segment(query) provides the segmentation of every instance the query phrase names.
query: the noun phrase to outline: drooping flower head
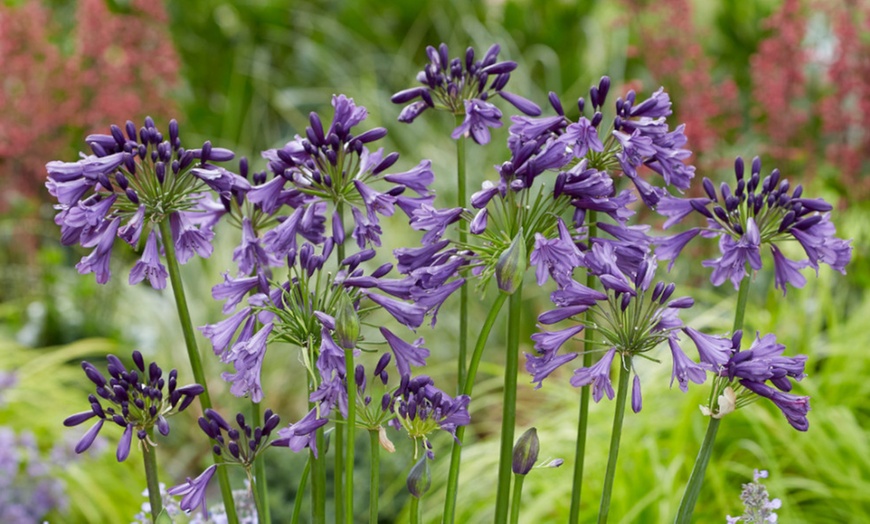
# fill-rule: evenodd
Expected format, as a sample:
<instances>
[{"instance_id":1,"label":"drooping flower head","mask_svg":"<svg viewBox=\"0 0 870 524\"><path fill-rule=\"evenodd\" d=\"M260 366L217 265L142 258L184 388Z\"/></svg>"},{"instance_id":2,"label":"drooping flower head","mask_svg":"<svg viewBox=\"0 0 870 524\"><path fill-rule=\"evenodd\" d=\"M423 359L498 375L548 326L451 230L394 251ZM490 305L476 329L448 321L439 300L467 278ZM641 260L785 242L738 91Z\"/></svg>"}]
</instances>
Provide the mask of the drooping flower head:
<instances>
[{"instance_id":1,"label":"drooping flower head","mask_svg":"<svg viewBox=\"0 0 870 524\"><path fill-rule=\"evenodd\" d=\"M534 103L520 96L503 90L517 64L512 61L498 61L500 46L496 44L490 47L482 58L476 60L474 48L468 47L464 57L449 58L448 46L443 43L437 48L428 45L426 50L430 63L416 76L422 86L404 90L393 95L392 102L399 104L411 103L404 107L399 117L400 122L411 123L422 113L428 109L444 110L456 115L465 117L463 122L452 133L452 138L471 137L477 144L487 144L490 140L489 128L502 127L502 112L489 101L493 96L498 95L522 112L531 116L541 115L541 109Z\"/></svg>"},{"instance_id":2,"label":"drooping flower head","mask_svg":"<svg viewBox=\"0 0 870 524\"><path fill-rule=\"evenodd\" d=\"M167 138L160 132L150 118L146 118L145 125L138 129L128 120L124 130L113 124L110 134L89 135L86 140L93 153L75 162L52 161L47 164L49 193L58 200L55 222L61 227L61 240L64 245L79 244L94 251L76 266L80 274L95 273L99 283L106 283L111 275L109 263L116 236L138 249L140 240L147 240L141 262L130 273L131 284L147 278L154 287L165 288L165 270L157 255L157 242L166 245L156 226L167 219L171 222L172 242L179 262L184 263L194 256L208 257L211 253L212 227L218 218L203 220L207 216L213 216L214 201L207 195L215 193L226 207L233 196L251 188L246 179L219 166L234 158L234 152L213 146L207 141L198 149L183 149L176 120L170 121Z\"/></svg>"},{"instance_id":3,"label":"drooping flower head","mask_svg":"<svg viewBox=\"0 0 870 524\"><path fill-rule=\"evenodd\" d=\"M82 361L82 367L88 379L96 385L96 393L88 396L91 410L70 416L63 421L65 426L76 426L96 416L99 420L82 438L75 448L76 453L82 453L90 447L106 421L110 421L125 429L117 450L116 458L120 462L125 461L129 453L134 432L140 440L146 441L155 426L162 435L168 435L170 430L167 418L187 408L204 389L201 385L193 384L181 387L177 387L177 371L173 368L165 379L161 368L153 362L146 366L141 353L135 350L131 356L136 367L128 370L116 356L108 355L108 380L90 362ZM110 405L103 408L103 401Z\"/></svg>"},{"instance_id":4,"label":"drooping flower head","mask_svg":"<svg viewBox=\"0 0 870 524\"><path fill-rule=\"evenodd\" d=\"M741 350L742 331L738 331L730 337L707 335L687 328L686 332L698 348L702 364L715 374L713 402L700 408L705 415L720 418L735 410L751 403L761 397L768 398L778 407L791 425L799 431L806 431L808 427L809 396L792 395L793 381L800 381L806 376L804 372L807 357L803 355L792 357L783 356L785 346L776 342L776 336L770 333L762 337L758 334L748 350Z\"/></svg>"},{"instance_id":5,"label":"drooping flower head","mask_svg":"<svg viewBox=\"0 0 870 524\"><path fill-rule=\"evenodd\" d=\"M735 162L736 185L732 187L723 182L718 191L707 177L702 181L707 198L689 198L663 197L657 211L669 218L664 227L669 227L695 212L706 218L707 228L696 228L659 240L658 254L661 258L674 261L688 242L699 235L719 238L720 257L704 261L702 265L712 268L711 281L717 287L729 279L736 289L747 274L747 264L752 271L762 269L761 245L769 244L773 257L775 276L775 286L786 293L786 284L801 288L807 281L799 270L808 266L817 270L821 262L842 273L851 258L851 241L835 238L836 230L830 218L831 205L821 199L803 198L803 186L797 185L789 195L790 181L781 178L779 170L775 169L766 177L761 178L761 160L757 157L752 161L750 177L745 177L744 161L739 156ZM806 259L796 261L786 258L781 249L789 241L797 241L806 255Z\"/></svg>"}]
</instances>

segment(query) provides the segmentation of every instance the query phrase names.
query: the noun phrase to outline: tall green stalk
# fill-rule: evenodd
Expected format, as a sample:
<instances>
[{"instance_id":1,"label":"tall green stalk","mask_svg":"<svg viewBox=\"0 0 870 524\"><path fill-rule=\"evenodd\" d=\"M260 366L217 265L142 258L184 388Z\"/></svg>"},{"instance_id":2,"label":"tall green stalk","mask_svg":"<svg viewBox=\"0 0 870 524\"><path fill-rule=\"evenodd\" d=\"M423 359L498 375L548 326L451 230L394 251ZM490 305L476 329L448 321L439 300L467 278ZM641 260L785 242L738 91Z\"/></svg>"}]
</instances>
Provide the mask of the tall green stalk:
<instances>
[{"instance_id":1,"label":"tall green stalk","mask_svg":"<svg viewBox=\"0 0 870 524\"><path fill-rule=\"evenodd\" d=\"M370 451L371 457L370 474L370 488L369 522L377 524L378 520L379 491L380 469L379 455L380 443L378 430L369 430L370 442Z\"/></svg>"},{"instance_id":2,"label":"tall green stalk","mask_svg":"<svg viewBox=\"0 0 870 524\"><path fill-rule=\"evenodd\" d=\"M203 410L212 408L210 397L207 385L185 294L179 266L176 256L175 248L168 218L158 223L163 242L169 276L180 322L190 363L196 382L205 389L198 397ZM229 524L238 524L229 478L225 468L218 467L217 472L220 488ZM213 462L218 465L222 463L221 457L213 453Z\"/></svg>"},{"instance_id":3,"label":"tall green stalk","mask_svg":"<svg viewBox=\"0 0 870 524\"><path fill-rule=\"evenodd\" d=\"M585 452L587 436L589 404L591 396L590 387L581 388L577 434L575 445L575 457L573 475L572 497L569 518L569 524L579 524L580 508L585 460ZM592 354L594 335L594 330L586 329L584 335L584 344L582 365L586 369L592 365ZM597 235L597 211L590 211L588 215L588 237L591 238ZM594 288L596 279L592 273L587 270L586 281L586 287ZM584 315L584 325L589 325L591 313L587 311Z\"/></svg>"},{"instance_id":4,"label":"tall green stalk","mask_svg":"<svg viewBox=\"0 0 870 524\"><path fill-rule=\"evenodd\" d=\"M303 494L304 493L311 468L311 458L309 456L301 475L294 502L293 513L291 519L291 524L298 524L301 513Z\"/></svg>"},{"instance_id":5,"label":"tall green stalk","mask_svg":"<svg viewBox=\"0 0 870 524\"><path fill-rule=\"evenodd\" d=\"M631 356L620 362L620 370L616 403L611 435L611 440L605 477L597 524L603 524L607 522L610 506L612 490L615 474L625 410L626 400L628 396L628 384L631 371Z\"/></svg>"},{"instance_id":6,"label":"tall green stalk","mask_svg":"<svg viewBox=\"0 0 870 524\"><path fill-rule=\"evenodd\" d=\"M462 386L462 393L471 396L479 364L490 333L500 311L508 297L505 293L499 292L485 320L478 337L468 369L466 379ZM453 444L451 454L451 459L446 490L445 503L442 520L443 524L454 524L455 512L461 456L462 445L467 426L458 426L456 433L456 439Z\"/></svg>"},{"instance_id":7,"label":"tall green stalk","mask_svg":"<svg viewBox=\"0 0 870 524\"><path fill-rule=\"evenodd\" d=\"M518 365L519 361L519 335L521 323L522 301L522 283L510 297L509 304L508 334L507 341L503 398L503 405L500 454L495 519L496 524L503 524L507 522L509 505L513 450L515 427Z\"/></svg>"},{"instance_id":8,"label":"tall green stalk","mask_svg":"<svg viewBox=\"0 0 870 524\"><path fill-rule=\"evenodd\" d=\"M460 313L459 336L458 375L457 385L461 388L466 376L468 325L468 285L463 285L460 290ZM465 150L466 140L463 136L456 140L457 148L457 207L467 207L467 192ZM459 245L467 245L468 223L464 220L459 220ZM456 114L457 127L462 124L464 117Z\"/></svg>"},{"instance_id":9,"label":"tall green stalk","mask_svg":"<svg viewBox=\"0 0 870 524\"><path fill-rule=\"evenodd\" d=\"M721 420L711 416L703 443L695 462L690 478L688 482L676 516L675 523L680 524L690 524L695 505L699 496L706 470L711 457L715 440ZM749 275L741 281L739 289L732 333L743 329L745 311L748 300L750 281Z\"/></svg>"},{"instance_id":10,"label":"tall green stalk","mask_svg":"<svg viewBox=\"0 0 870 524\"><path fill-rule=\"evenodd\" d=\"M410 503L410 524L422 524L422 517L420 509L420 499L412 496Z\"/></svg>"},{"instance_id":11,"label":"tall green stalk","mask_svg":"<svg viewBox=\"0 0 870 524\"><path fill-rule=\"evenodd\" d=\"M347 402L347 416L345 466L345 516L347 524L353 524L354 520L353 501L353 469L354 471L356 408L356 390L353 350L345 350L345 366L347 386L347 393L348 397Z\"/></svg>"},{"instance_id":12,"label":"tall green stalk","mask_svg":"<svg viewBox=\"0 0 870 524\"><path fill-rule=\"evenodd\" d=\"M258 514L260 524L271 524L271 516L268 499L267 483L265 465L263 454L258 454L254 462L254 484L256 491L256 495L260 501L261 507L259 508L261 513ZM251 403L251 416L255 427L266 423L261 419L260 405L252 400Z\"/></svg>"},{"instance_id":13,"label":"tall green stalk","mask_svg":"<svg viewBox=\"0 0 870 524\"><path fill-rule=\"evenodd\" d=\"M151 508L152 522L156 522L158 517L163 510L159 484L156 457L156 448L148 444L153 434L153 430L148 430L148 438L143 445L142 450L149 500Z\"/></svg>"},{"instance_id":14,"label":"tall green stalk","mask_svg":"<svg viewBox=\"0 0 870 524\"><path fill-rule=\"evenodd\" d=\"M313 451L310 451L310 457L312 474L311 485L312 503L311 507L312 521L316 524L325 524L326 502L326 483L325 458L323 455L325 448L325 441L323 428L321 427L316 432L315 437L318 450L318 457L315 457ZM341 505L338 500L336 505Z\"/></svg>"},{"instance_id":15,"label":"tall green stalk","mask_svg":"<svg viewBox=\"0 0 870 524\"><path fill-rule=\"evenodd\" d=\"M513 493L511 501L510 520L510 524L518 524L520 510L521 508L521 503L522 489L525 475L516 474L514 477L514 484Z\"/></svg>"},{"instance_id":16,"label":"tall green stalk","mask_svg":"<svg viewBox=\"0 0 870 524\"><path fill-rule=\"evenodd\" d=\"M344 428L344 424L335 424L332 435L334 458L334 467L333 480L335 507L335 520L336 524L340 524L345 521L344 503L340 502L344 500L345 455ZM336 245L338 265L345 259L345 247L343 242ZM337 219L341 222L342 230L344 229L343 217L344 215L344 208L343 203L339 201L336 205ZM336 411L336 418L340 418L340 412Z\"/></svg>"}]
</instances>

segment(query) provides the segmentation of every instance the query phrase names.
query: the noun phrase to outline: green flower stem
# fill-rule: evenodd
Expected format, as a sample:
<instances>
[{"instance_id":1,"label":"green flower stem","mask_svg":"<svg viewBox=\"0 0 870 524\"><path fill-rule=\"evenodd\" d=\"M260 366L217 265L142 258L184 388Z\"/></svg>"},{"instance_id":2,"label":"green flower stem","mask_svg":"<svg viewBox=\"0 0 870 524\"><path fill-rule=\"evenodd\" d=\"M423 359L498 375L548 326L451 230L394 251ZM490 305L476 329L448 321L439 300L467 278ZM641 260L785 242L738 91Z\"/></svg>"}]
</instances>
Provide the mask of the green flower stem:
<instances>
[{"instance_id":1,"label":"green flower stem","mask_svg":"<svg viewBox=\"0 0 870 524\"><path fill-rule=\"evenodd\" d=\"M250 487L250 493L253 500L258 518L258 522L264 522L265 514L265 501L256 485L256 481L253 476L253 472L249 469L246 470L248 480Z\"/></svg>"},{"instance_id":2,"label":"green flower stem","mask_svg":"<svg viewBox=\"0 0 870 524\"><path fill-rule=\"evenodd\" d=\"M198 397L203 410L212 408L210 397L207 385L185 294L179 266L176 256L174 244L168 217L158 224L163 241L167 266L173 293L190 363L196 383L200 384L205 390ZM229 524L238 524L229 478L225 468L218 467L217 472L220 488ZM220 456L213 454L214 463L218 465L222 463Z\"/></svg>"},{"instance_id":3,"label":"green flower stem","mask_svg":"<svg viewBox=\"0 0 870 524\"><path fill-rule=\"evenodd\" d=\"M578 524L580 516L580 507L585 460L585 453L588 422L588 415L591 392L589 387L581 388L577 434L575 445L575 459L574 463L572 495L569 519L569 523ZM588 368L593 364L591 351L594 346L594 330L586 329L584 335L584 345L582 366ZM588 215L588 237L591 238L597 235L597 211L590 211ZM593 290L595 285L595 277L587 270L586 286ZM588 325L591 321L591 313L587 311L584 315L584 325Z\"/></svg>"},{"instance_id":4,"label":"green flower stem","mask_svg":"<svg viewBox=\"0 0 870 524\"><path fill-rule=\"evenodd\" d=\"M345 350L345 364L348 399L347 398L348 411L346 434L347 432L345 462L345 516L347 524L353 524L354 520L353 501L353 478L355 446L356 404L356 386L354 378L355 374L353 352L353 350Z\"/></svg>"},{"instance_id":5,"label":"green flower stem","mask_svg":"<svg viewBox=\"0 0 870 524\"><path fill-rule=\"evenodd\" d=\"M413 496L412 495L410 503L410 524L422 524L422 517L419 506L421 500Z\"/></svg>"},{"instance_id":6,"label":"green flower stem","mask_svg":"<svg viewBox=\"0 0 870 524\"><path fill-rule=\"evenodd\" d=\"M519 515L521 506L521 494L525 475L519 475L515 474L514 479L513 496L512 494L510 517L510 524L518 524Z\"/></svg>"},{"instance_id":7,"label":"green flower stem","mask_svg":"<svg viewBox=\"0 0 870 524\"><path fill-rule=\"evenodd\" d=\"M260 524L271 524L271 516L268 501L268 495L265 463L262 454L256 457L254 464L254 485L256 488L256 495L260 502L262 512L258 514ZM261 418L260 407L259 403L251 401L251 415L254 425L257 426L266 423Z\"/></svg>"},{"instance_id":8,"label":"green flower stem","mask_svg":"<svg viewBox=\"0 0 870 524\"><path fill-rule=\"evenodd\" d=\"M142 450L149 500L151 508L152 522L156 522L158 516L163 510L158 478L156 455L156 448L148 443L153 435L153 430L148 430L148 437Z\"/></svg>"},{"instance_id":9,"label":"green flower stem","mask_svg":"<svg viewBox=\"0 0 870 524\"><path fill-rule=\"evenodd\" d=\"M699 496L706 470L711 457L715 440L721 420L711 417L708 426L700 451L694 465L676 516L675 523L680 524L690 524L696 502ZM750 279L748 275L741 282L739 287L737 303L732 333L743 329L745 311L749 295Z\"/></svg>"},{"instance_id":10,"label":"green flower stem","mask_svg":"<svg viewBox=\"0 0 870 524\"><path fill-rule=\"evenodd\" d=\"M598 517L598 524L606 524L609 513L612 489L614 480L625 410L625 406L628 395L628 385L631 372L631 357L627 357L624 361L620 361L620 369L618 389L607 465L602 495Z\"/></svg>"},{"instance_id":11,"label":"green flower stem","mask_svg":"<svg viewBox=\"0 0 870 524\"><path fill-rule=\"evenodd\" d=\"M379 433L378 430L369 430L370 442L371 464L370 466L371 472L369 489L370 490L369 522L377 524L378 520L379 487L380 473L379 451L380 447Z\"/></svg>"},{"instance_id":12,"label":"green flower stem","mask_svg":"<svg viewBox=\"0 0 870 524\"><path fill-rule=\"evenodd\" d=\"M310 455L308 460L307 460L301 476L299 482L295 497L293 512L291 520L291 524L298 524L301 512L304 490L305 490L311 468L311 458Z\"/></svg>"},{"instance_id":13,"label":"green flower stem","mask_svg":"<svg viewBox=\"0 0 870 524\"><path fill-rule=\"evenodd\" d=\"M334 456L334 501L344 501L344 425L340 423L335 425L331 437ZM336 524L341 524L345 521L344 507L344 503L340 502L335 504L335 520ZM340 417L340 413L335 416Z\"/></svg>"},{"instance_id":14,"label":"green flower stem","mask_svg":"<svg viewBox=\"0 0 870 524\"><path fill-rule=\"evenodd\" d=\"M344 501L344 476L345 472L344 463L344 424L335 424L332 437L333 443L332 447L334 454L334 473L333 478L334 496L334 500L339 502L335 504L335 520L336 524L342 524L345 519L344 506L340 501ZM336 247L338 265L345 259L345 248L344 243L339 243ZM336 205L336 211L343 230L344 224L344 207L343 203L339 201ZM336 411L336 417L340 418L340 413Z\"/></svg>"},{"instance_id":15,"label":"green flower stem","mask_svg":"<svg viewBox=\"0 0 870 524\"><path fill-rule=\"evenodd\" d=\"M325 458L323 454L325 443L323 428L321 427L316 432L316 445L319 451L319 456L315 457L313 451L310 451L309 461L312 465L313 476L311 484L312 500L311 513L312 511L312 521L316 524L325 524L326 500L326 477Z\"/></svg>"},{"instance_id":16,"label":"green flower stem","mask_svg":"<svg viewBox=\"0 0 870 524\"><path fill-rule=\"evenodd\" d=\"M506 354L503 400L503 407L500 452L495 520L496 524L503 524L507 522L509 505L513 450L515 428L519 342L522 306L522 283L510 297L509 304L508 334Z\"/></svg>"},{"instance_id":17,"label":"green flower stem","mask_svg":"<svg viewBox=\"0 0 870 524\"><path fill-rule=\"evenodd\" d=\"M471 396L479 364L490 333L500 311L508 297L506 294L499 292L484 322L479 335L469 364L467 376L462 388L462 393ZM445 498L445 503L442 523L450 524L454 522L461 454L466 426L458 426L456 433L456 439L453 444L451 454L451 459Z\"/></svg>"},{"instance_id":18,"label":"green flower stem","mask_svg":"<svg viewBox=\"0 0 870 524\"><path fill-rule=\"evenodd\" d=\"M458 384L460 388L465 381L466 373L468 326L468 285L463 285L460 290L460 313L459 336L458 375ZM465 208L467 204L467 189L465 152L466 140L463 136L456 140L457 154L457 206ZM467 245L468 223L464 220L459 220L459 241L461 245ZM461 125L464 119L464 115L456 115L456 126Z\"/></svg>"}]
</instances>

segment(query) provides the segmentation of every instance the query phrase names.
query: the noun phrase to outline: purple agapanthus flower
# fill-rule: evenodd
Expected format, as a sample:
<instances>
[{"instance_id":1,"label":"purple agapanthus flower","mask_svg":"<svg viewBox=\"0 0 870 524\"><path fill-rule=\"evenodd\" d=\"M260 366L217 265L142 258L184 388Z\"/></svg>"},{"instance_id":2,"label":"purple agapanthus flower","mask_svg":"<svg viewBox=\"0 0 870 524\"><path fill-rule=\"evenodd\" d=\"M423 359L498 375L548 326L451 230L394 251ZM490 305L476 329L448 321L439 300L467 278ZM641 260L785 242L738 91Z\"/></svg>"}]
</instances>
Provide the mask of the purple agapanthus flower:
<instances>
[{"instance_id":1,"label":"purple agapanthus flower","mask_svg":"<svg viewBox=\"0 0 870 524\"><path fill-rule=\"evenodd\" d=\"M411 376L411 365L420 366L425 366L426 360L430 354L429 350L421 346L423 342L422 338L417 340L414 344L410 344L398 337L386 328L380 327L380 331L386 340L395 355L396 366L399 371L401 376Z\"/></svg>"},{"instance_id":2,"label":"purple agapanthus flower","mask_svg":"<svg viewBox=\"0 0 870 524\"><path fill-rule=\"evenodd\" d=\"M477 144L487 144L490 137L488 127L501 127L501 112L488 101L498 95L523 113L532 116L541 115L541 108L525 98L503 90L517 64L512 61L496 61L501 46L492 45L480 60L475 60L475 50L469 47L464 57L450 58L446 44L442 44L437 48L428 45L426 50L429 62L416 78L423 86L407 89L396 93L391 100L397 104L407 104L399 116L399 122L410 123L429 108L449 111L455 115L465 115L465 120L452 134L454 139L471 136Z\"/></svg>"},{"instance_id":3,"label":"purple agapanthus flower","mask_svg":"<svg viewBox=\"0 0 870 524\"><path fill-rule=\"evenodd\" d=\"M236 373L223 372L221 377L232 383L230 392L237 396L244 396L250 394L252 402L260 403L264 397L260 381L260 374L266 351L266 344L275 324L267 323L250 338L236 343L231 349L226 358L228 362L233 363Z\"/></svg>"},{"instance_id":4,"label":"purple agapanthus flower","mask_svg":"<svg viewBox=\"0 0 870 524\"><path fill-rule=\"evenodd\" d=\"M187 408L205 388L197 384L177 387L177 371L173 368L165 379L162 369L152 361L147 367L140 352L134 351L131 356L136 368L128 370L116 356L108 355L108 379L89 362L83 361L82 367L87 377L96 387L96 394L89 395L90 410L67 417L63 425L70 427L79 425L95 417L99 419L75 446L76 453L81 453L90 448L106 421L111 421L124 429L116 454L117 461L122 462L129 456L134 429L139 440L145 441L152 429L156 427L161 435L168 435L170 429L166 418ZM103 400L110 405L104 409Z\"/></svg>"},{"instance_id":5,"label":"purple agapanthus flower","mask_svg":"<svg viewBox=\"0 0 870 524\"><path fill-rule=\"evenodd\" d=\"M672 380L678 379L681 390L686 391L688 381L703 383L705 369L691 361L681 350L676 332L684 326L678 315L680 310L692 307L694 301L689 297L673 297L675 286L661 281L654 284L657 260L647 252L637 264L620 263L616 254L619 244L636 235L644 235L642 230L614 230L617 241L593 238L591 246L582 255L580 265L584 265L589 273L597 277L604 292L591 289L575 281L571 281L551 294L551 299L558 309L542 313L537 320L542 324L547 325L571 319L575 323L556 331L542 331L533 335L535 353L526 355L526 368L538 385L558 368L576 357L576 353L558 354L565 343L584 329L600 332L603 340L612 345L599 362L576 370L570 382L577 387L593 384L593 397L597 402L606 394L609 398L613 397L610 368L615 355L619 353L621 363L635 375L632 390L632 406L636 413L642 406L639 380L632 358L644 355L664 342L669 342L673 364ZM581 323L577 317L583 313L587 314Z\"/></svg>"},{"instance_id":6,"label":"purple agapanthus flower","mask_svg":"<svg viewBox=\"0 0 870 524\"><path fill-rule=\"evenodd\" d=\"M702 339L696 336L692 337L703 359L709 364L710 347L715 347L716 362L721 361L720 355L725 355L725 362L712 368L717 380L713 387L720 391L730 389L734 398L734 405L723 406L722 404L702 407L704 412L718 418L748 403L747 398L754 394L771 400L783 413L794 428L805 432L808 428L809 397L791 394L792 381L800 381L806 376L804 372L807 357L803 355L792 357L783 356L785 346L777 342L773 334L762 336L758 334L748 350L741 350L742 332L738 331L730 337L717 337L705 334Z\"/></svg>"},{"instance_id":7,"label":"purple agapanthus flower","mask_svg":"<svg viewBox=\"0 0 870 524\"><path fill-rule=\"evenodd\" d=\"M708 198L681 199L674 197L664 197L657 208L660 213L669 217L664 227L670 227L694 213L702 215L708 224L706 228L694 228L682 233L657 240L659 256L673 263L687 243L697 236L718 237L721 257L703 262L705 266L713 268L711 280L717 287L729 279L736 289L747 275L746 265L756 272L762 268L761 245L769 244L773 255L776 287L786 293L786 286L803 287L807 280L799 271L807 266L817 270L821 262L843 273L851 257L851 241L835 238L836 230L830 220L831 205L820 199L803 198L803 188L799 185L789 194L790 185L788 180L780 180L780 172L775 169L765 178L761 178L761 162L757 157L752 161L750 177L746 178L743 159L738 157L735 162L736 185L732 187L723 183L717 192L712 182L705 178L702 185ZM805 260L792 260L782 253L787 241L796 241L807 255Z\"/></svg>"},{"instance_id":8,"label":"purple agapanthus flower","mask_svg":"<svg viewBox=\"0 0 870 524\"><path fill-rule=\"evenodd\" d=\"M278 446L289 447L293 452L298 452L306 448L310 448L315 457L319 456L316 444L316 431L325 425L330 421L326 418L317 418L317 409L312 409L298 422L287 427L278 430L279 438L272 442L272 446Z\"/></svg>"},{"instance_id":9,"label":"purple agapanthus flower","mask_svg":"<svg viewBox=\"0 0 870 524\"><path fill-rule=\"evenodd\" d=\"M477 99L465 100L465 119L461 125L454 130L451 135L453 139L457 139L461 137L470 137L478 144L485 145L489 143L490 139L490 135L489 128L498 128L503 125L501 121L502 114L497 107L487 102Z\"/></svg>"},{"instance_id":10,"label":"purple agapanthus flower","mask_svg":"<svg viewBox=\"0 0 870 524\"><path fill-rule=\"evenodd\" d=\"M157 245L157 235L153 230L149 235L140 261L136 263L130 273L129 280L129 285L135 285L147 278L152 287L156 289L164 289L166 285L166 279L168 274L166 269L160 261Z\"/></svg>"},{"instance_id":11,"label":"purple agapanthus flower","mask_svg":"<svg viewBox=\"0 0 870 524\"><path fill-rule=\"evenodd\" d=\"M195 479L187 478L186 482L168 489L167 493L174 496L183 496L180 504L180 508L189 513L198 507L202 508L204 514L206 511L206 492L208 484L215 473L217 465L210 466L197 477Z\"/></svg>"},{"instance_id":12,"label":"purple agapanthus flower","mask_svg":"<svg viewBox=\"0 0 870 524\"><path fill-rule=\"evenodd\" d=\"M140 130L130 121L123 129L113 125L110 134L89 135L86 140L94 153L76 162L51 161L47 164L49 193L58 200L56 222L61 228L61 239L65 246L79 243L85 247L97 247L76 266L81 274L95 273L99 283L107 283L110 277L109 263L115 235L136 248L144 231L149 239L145 248L147 259L132 268L130 282L137 283L147 278L155 287L165 287L165 276L153 247L159 242L167 242L156 234L158 224L170 219L178 259L183 264L196 254L207 258L211 253L212 227L222 214L208 208L213 201L207 195L213 190L225 201L250 187L244 179L217 165L232 159L233 153L205 142L201 148L186 150L182 147L174 119L169 124L170 133L167 141L149 116ZM187 215L198 217L196 223ZM204 216L211 217L206 221L199 220Z\"/></svg>"}]
</instances>

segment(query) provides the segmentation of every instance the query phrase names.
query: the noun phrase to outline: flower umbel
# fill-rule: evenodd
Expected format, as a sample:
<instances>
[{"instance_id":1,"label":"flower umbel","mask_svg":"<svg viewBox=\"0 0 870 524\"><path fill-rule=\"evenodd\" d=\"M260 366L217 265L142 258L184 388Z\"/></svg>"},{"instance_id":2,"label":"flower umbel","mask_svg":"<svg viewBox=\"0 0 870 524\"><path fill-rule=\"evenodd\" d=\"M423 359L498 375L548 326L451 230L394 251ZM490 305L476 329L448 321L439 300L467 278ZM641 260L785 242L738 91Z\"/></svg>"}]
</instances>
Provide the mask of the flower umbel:
<instances>
[{"instance_id":1,"label":"flower umbel","mask_svg":"<svg viewBox=\"0 0 870 524\"><path fill-rule=\"evenodd\" d=\"M92 394L88 397L91 407L90 411L75 414L64 420L64 426L76 426L94 417L98 418L97 423L84 435L75 448L76 453L82 453L90 447L105 422L109 420L125 429L117 450L116 458L120 462L125 461L129 454L134 430L140 441L146 441L152 428L156 426L161 435L168 436L170 429L166 418L187 408L204 389L201 385L195 384L177 387L177 371L172 369L165 380L162 369L153 361L146 367L141 353L135 350L132 355L136 368L128 371L115 355L107 356L109 381L91 364L85 361L82 365L86 375L96 386L96 395ZM100 398L112 405L104 409Z\"/></svg>"}]
</instances>

